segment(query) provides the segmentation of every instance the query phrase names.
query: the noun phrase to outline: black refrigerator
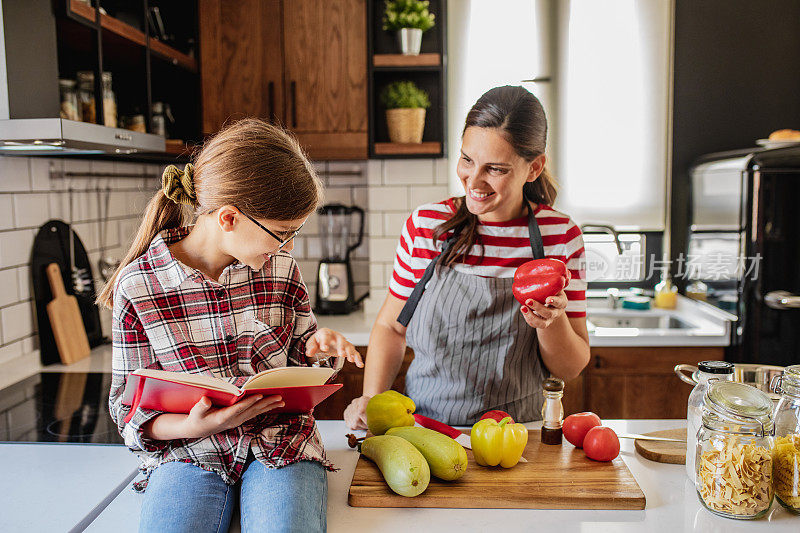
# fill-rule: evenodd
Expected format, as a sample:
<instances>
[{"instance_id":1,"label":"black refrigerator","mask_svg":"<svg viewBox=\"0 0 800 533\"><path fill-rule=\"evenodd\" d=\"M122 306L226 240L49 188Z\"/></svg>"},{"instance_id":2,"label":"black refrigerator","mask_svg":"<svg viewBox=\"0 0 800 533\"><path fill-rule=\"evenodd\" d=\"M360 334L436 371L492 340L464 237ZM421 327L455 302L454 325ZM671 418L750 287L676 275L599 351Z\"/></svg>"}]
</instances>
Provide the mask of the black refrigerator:
<instances>
[{"instance_id":1,"label":"black refrigerator","mask_svg":"<svg viewBox=\"0 0 800 533\"><path fill-rule=\"evenodd\" d=\"M731 333L731 344L726 351L726 359L733 362L787 365L800 363L800 144L774 148L774 143L766 147L710 154L695 161L690 170L691 186L691 218L683 271L689 281L700 281L708 286L708 302L734 314L737 318Z\"/></svg>"}]
</instances>

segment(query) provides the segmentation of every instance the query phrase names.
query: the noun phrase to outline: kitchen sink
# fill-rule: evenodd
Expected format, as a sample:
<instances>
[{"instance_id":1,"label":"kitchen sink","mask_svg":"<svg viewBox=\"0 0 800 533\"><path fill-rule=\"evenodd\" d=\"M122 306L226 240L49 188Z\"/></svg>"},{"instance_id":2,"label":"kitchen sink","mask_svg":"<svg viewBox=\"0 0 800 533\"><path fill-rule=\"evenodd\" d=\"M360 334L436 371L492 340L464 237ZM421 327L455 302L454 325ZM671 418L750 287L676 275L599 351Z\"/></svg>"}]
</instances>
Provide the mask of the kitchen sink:
<instances>
[{"instance_id":1,"label":"kitchen sink","mask_svg":"<svg viewBox=\"0 0 800 533\"><path fill-rule=\"evenodd\" d=\"M688 329L696 327L696 326L682 319L669 315L645 316L627 316L590 314L587 321L599 328L628 328L651 329Z\"/></svg>"}]
</instances>

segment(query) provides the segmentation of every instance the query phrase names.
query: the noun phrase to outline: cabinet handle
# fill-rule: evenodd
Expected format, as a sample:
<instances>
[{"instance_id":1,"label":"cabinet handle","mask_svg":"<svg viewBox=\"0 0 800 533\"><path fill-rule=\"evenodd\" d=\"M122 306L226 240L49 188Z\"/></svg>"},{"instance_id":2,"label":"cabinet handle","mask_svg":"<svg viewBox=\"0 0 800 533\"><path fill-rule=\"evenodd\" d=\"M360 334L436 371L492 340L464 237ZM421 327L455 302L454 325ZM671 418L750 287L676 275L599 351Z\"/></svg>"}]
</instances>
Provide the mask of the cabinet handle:
<instances>
[{"instance_id":1,"label":"cabinet handle","mask_svg":"<svg viewBox=\"0 0 800 533\"><path fill-rule=\"evenodd\" d=\"M602 358L600 357L595 356L594 367L598 369L603 367L604 365Z\"/></svg>"},{"instance_id":2,"label":"cabinet handle","mask_svg":"<svg viewBox=\"0 0 800 533\"><path fill-rule=\"evenodd\" d=\"M290 87L290 92L292 112L291 111L292 123L292 127L296 128L297 126L296 98L296 82L291 80Z\"/></svg>"},{"instance_id":3,"label":"cabinet handle","mask_svg":"<svg viewBox=\"0 0 800 533\"><path fill-rule=\"evenodd\" d=\"M274 113L275 109L274 94L274 82L270 81L268 84L268 121L272 124L274 121Z\"/></svg>"}]
</instances>

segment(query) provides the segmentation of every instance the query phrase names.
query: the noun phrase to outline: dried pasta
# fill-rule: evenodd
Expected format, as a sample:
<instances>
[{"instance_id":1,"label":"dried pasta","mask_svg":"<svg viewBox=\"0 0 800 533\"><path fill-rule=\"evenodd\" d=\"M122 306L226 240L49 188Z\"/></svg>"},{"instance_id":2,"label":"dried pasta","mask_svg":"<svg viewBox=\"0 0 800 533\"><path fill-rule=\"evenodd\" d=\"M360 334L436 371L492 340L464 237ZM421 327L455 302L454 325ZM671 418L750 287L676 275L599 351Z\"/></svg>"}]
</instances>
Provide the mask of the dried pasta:
<instances>
[{"instance_id":1,"label":"dried pasta","mask_svg":"<svg viewBox=\"0 0 800 533\"><path fill-rule=\"evenodd\" d=\"M800 433L776 438L772 453L773 461L773 479L775 495L788 507L800 511Z\"/></svg>"},{"instance_id":2,"label":"dried pasta","mask_svg":"<svg viewBox=\"0 0 800 533\"><path fill-rule=\"evenodd\" d=\"M718 438L708 443L710 449L701 453L699 462L697 482L700 495L706 506L712 510L731 515L747 517L756 515L770 507L772 500L772 456L767 448L753 444L740 444L739 438L731 436Z\"/></svg>"}]
</instances>

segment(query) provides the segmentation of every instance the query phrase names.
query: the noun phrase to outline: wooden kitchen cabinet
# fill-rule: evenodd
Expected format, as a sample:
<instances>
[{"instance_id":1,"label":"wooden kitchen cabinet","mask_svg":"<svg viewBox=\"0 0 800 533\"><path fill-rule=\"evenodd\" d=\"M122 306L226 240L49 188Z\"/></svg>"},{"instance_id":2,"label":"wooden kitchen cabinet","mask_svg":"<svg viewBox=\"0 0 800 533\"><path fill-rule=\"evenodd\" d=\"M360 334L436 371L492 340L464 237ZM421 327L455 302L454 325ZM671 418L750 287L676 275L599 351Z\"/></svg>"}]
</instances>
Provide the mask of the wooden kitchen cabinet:
<instances>
[{"instance_id":1,"label":"wooden kitchen cabinet","mask_svg":"<svg viewBox=\"0 0 800 533\"><path fill-rule=\"evenodd\" d=\"M214 133L230 119L255 116L279 123L292 130L313 159L367 159L367 49L365 0L305 0L301 1L269 0L245 0L234 2L218 0L200 0L200 40L203 101L203 129L206 134Z\"/></svg>"},{"instance_id":2,"label":"wooden kitchen cabinet","mask_svg":"<svg viewBox=\"0 0 800 533\"><path fill-rule=\"evenodd\" d=\"M576 387L571 391L567 388L565 400L570 393L578 397L569 400L574 411L567 410L565 401L565 412L592 411L602 418L619 419L652 419L685 418L688 398L692 388L680 381L673 371L674 366L681 363L696 364L704 360L724 360L724 349L720 347L596 347L591 350L590 363L581 375L582 387Z\"/></svg>"},{"instance_id":3,"label":"wooden kitchen cabinet","mask_svg":"<svg viewBox=\"0 0 800 533\"><path fill-rule=\"evenodd\" d=\"M314 412L315 418L322 420L341 420L345 409L353 399L362 395L365 370L350 363L346 363L333 382L343 384L342 388L332 396L317 407ZM407 347L398 375L393 384L392 389L402 393L405 387L405 375L414 357L413 351ZM367 346L362 346L355 347L366 361Z\"/></svg>"}]
</instances>

